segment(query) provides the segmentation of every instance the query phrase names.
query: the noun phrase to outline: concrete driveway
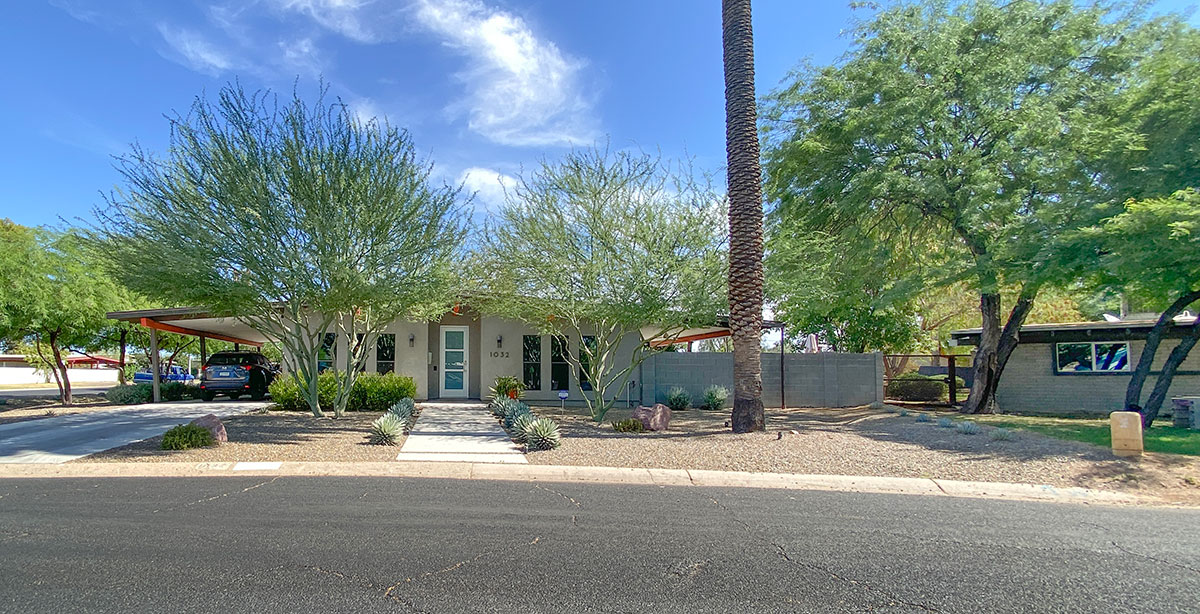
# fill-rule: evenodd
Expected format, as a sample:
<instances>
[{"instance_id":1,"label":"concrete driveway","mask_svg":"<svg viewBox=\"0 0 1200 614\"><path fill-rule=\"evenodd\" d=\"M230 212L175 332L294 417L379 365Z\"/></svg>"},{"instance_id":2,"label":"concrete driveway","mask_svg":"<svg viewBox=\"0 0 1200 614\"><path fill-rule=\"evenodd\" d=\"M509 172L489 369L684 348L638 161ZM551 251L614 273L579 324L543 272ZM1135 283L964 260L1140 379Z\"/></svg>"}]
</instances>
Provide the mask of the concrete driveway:
<instances>
[{"instance_id":1,"label":"concrete driveway","mask_svg":"<svg viewBox=\"0 0 1200 614\"><path fill-rule=\"evenodd\" d=\"M0 463L62 463L98 452L158 435L175 425L188 422L197 417L211 413L221 417L238 414L266 407L271 402L240 402L222 401L209 403L186 401L151 405L117 406L108 410L23 421L0 426Z\"/></svg>"}]
</instances>

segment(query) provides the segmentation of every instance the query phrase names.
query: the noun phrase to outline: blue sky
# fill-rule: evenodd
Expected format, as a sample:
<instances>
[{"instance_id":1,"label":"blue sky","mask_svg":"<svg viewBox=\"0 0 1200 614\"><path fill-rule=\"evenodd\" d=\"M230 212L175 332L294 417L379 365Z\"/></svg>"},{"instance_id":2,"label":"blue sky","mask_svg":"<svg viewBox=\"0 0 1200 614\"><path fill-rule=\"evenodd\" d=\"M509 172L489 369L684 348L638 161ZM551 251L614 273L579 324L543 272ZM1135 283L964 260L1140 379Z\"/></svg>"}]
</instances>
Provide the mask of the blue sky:
<instances>
[{"instance_id":1,"label":"blue sky","mask_svg":"<svg viewBox=\"0 0 1200 614\"><path fill-rule=\"evenodd\" d=\"M12 2L0 27L0 53L5 60L4 94L0 99L0 214L22 224L57 224L59 219L86 218L118 180L110 159L135 140L158 152L167 146L166 112L186 109L196 95L214 92L236 77L248 89L269 88L287 93L298 78L302 92L313 92L322 76L331 90L363 116L382 116L410 131L419 149L432 158L438 178L478 191L477 208L496 205L502 181L575 145L604 144L661 151L668 156L691 155L699 168L720 173L725 160L719 0L608 0L601 2L547 0L260 0L256 1L56 0ZM842 53L848 42L841 34L852 16L848 1L759 0L755 1L756 59L760 94L769 91L803 58L826 64ZM1195 1L1175 0L1156 3L1158 10L1187 10Z\"/></svg>"}]
</instances>

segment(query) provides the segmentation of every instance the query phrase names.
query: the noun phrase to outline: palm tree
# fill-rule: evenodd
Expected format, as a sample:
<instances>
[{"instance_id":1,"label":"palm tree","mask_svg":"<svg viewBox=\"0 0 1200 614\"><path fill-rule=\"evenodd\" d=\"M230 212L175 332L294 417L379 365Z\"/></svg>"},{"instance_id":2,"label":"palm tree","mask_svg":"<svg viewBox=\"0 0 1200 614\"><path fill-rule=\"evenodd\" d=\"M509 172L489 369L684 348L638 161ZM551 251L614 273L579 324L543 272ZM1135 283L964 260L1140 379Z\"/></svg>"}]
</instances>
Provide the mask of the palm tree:
<instances>
[{"instance_id":1,"label":"palm tree","mask_svg":"<svg viewBox=\"0 0 1200 614\"><path fill-rule=\"evenodd\" d=\"M754 79L753 40L750 0L723 0L723 49L726 107L726 128L730 242L729 273L730 326L734 348L734 400L731 423L733 432L740 433L763 430L765 421L762 394L760 349L763 300L763 217L760 161Z\"/></svg>"}]
</instances>

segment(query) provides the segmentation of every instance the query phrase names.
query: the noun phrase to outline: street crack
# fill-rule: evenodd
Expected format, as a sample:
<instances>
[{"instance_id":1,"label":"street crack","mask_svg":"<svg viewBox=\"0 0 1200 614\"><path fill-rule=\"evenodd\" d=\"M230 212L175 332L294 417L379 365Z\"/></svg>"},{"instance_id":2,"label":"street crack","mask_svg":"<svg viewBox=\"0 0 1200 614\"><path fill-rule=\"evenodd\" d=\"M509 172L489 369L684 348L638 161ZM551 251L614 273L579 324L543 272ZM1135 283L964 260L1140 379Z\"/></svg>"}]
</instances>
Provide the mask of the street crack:
<instances>
[{"instance_id":1,"label":"street crack","mask_svg":"<svg viewBox=\"0 0 1200 614\"><path fill-rule=\"evenodd\" d=\"M162 510L157 509L152 511L152 513L158 513L161 511L172 511L178 509L185 508L219 499L233 495L247 492L272 483L283 476L277 476L271 479L245 488L216 495L185 504L181 506L173 507Z\"/></svg>"},{"instance_id":2,"label":"street crack","mask_svg":"<svg viewBox=\"0 0 1200 614\"><path fill-rule=\"evenodd\" d=\"M908 601L887 590L876 587L868 583L844 576L828 568L792 557L784 546L772 540L757 535L752 527L733 513L729 508L713 497L709 497L712 503L728 514L729 518L743 527L751 538L774 549L777 555L783 560L791 564L824 574L836 580L884 597L893 602L930 612L940 612L935 608L919 602Z\"/></svg>"}]
</instances>

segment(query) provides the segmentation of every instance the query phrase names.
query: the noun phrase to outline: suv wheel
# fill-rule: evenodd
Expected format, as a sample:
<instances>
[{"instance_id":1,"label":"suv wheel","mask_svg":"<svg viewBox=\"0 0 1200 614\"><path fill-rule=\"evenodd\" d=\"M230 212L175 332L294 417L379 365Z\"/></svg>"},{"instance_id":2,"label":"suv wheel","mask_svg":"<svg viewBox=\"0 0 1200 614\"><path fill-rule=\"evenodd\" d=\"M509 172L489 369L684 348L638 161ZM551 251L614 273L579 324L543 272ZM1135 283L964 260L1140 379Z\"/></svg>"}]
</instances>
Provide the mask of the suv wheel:
<instances>
[{"instance_id":1,"label":"suv wheel","mask_svg":"<svg viewBox=\"0 0 1200 614\"><path fill-rule=\"evenodd\" d=\"M231 400L237 400L241 397L242 393L240 392L232 392L227 396L229 396Z\"/></svg>"},{"instance_id":2,"label":"suv wheel","mask_svg":"<svg viewBox=\"0 0 1200 614\"><path fill-rule=\"evenodd\" d=\"M201 397L204 402L211 402L215 399L216 393L208 390L203 390L201 393Z\"/></svg>"}]
</instances>

